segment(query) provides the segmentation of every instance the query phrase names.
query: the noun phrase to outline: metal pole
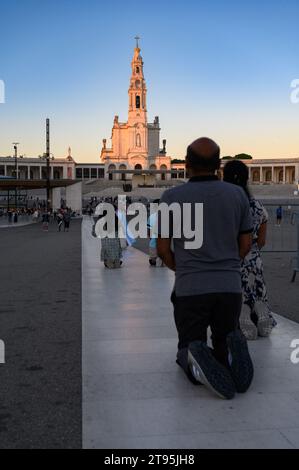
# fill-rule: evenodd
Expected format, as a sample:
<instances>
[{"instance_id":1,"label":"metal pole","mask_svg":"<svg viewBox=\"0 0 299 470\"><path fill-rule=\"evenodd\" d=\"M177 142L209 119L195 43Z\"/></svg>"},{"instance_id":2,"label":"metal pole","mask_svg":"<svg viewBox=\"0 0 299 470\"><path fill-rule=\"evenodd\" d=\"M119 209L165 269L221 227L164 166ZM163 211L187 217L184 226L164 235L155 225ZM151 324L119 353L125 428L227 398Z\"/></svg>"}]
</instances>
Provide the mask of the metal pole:
<instances>
[{"instance_id":1,"label":"metal pole","mask_svg":"<svg viewBox=\"0 0 299 470\"><path fill-rule=\"evenodd\" d=\"M299 272L299 211L296 215L297 221L297 263L296 267L294 269L292 280L291 282L295 282L297 273Z\"/></svg>"},{"instance_id":2,"label":"metal pole","mask_svg":"<svg viewBox=\"0 0 299 470\"><path fill-rule=\"evenodd\" d=\"M50 161L50 121L48 118L46 121L46 158L47 168L46 172L47 178L47 211L51 210L50 209Z\"/></svg>"},{"instance_id":3,"label":"metal pole","mask_svg":"<svg viewBox=\"0 0 299 470\"><path fill-rule=\"evenodd\" d=\"M18 179L18 147L19 143L13 143L14 147L15 157L15 176L16 182ZM18 203L17 200L17 185L16 183L15 190L15 209L17 210Z\"/></svg>"}]
</instances>

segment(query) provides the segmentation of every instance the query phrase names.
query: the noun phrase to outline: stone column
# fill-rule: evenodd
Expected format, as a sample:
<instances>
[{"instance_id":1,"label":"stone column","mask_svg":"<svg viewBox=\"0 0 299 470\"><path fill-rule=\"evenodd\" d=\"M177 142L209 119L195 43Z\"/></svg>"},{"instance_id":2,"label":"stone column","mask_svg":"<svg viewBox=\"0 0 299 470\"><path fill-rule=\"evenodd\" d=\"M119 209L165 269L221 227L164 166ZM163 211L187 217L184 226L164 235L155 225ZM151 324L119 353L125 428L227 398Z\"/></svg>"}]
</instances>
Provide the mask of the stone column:
<instances>
[{"instance_id":1,"label":"stone column","mask_svg":"<svg viewBox=\"0 0 299 470\"><path fill-rule=\"evenodd\" d=\"M283 184L286 184L286 168L284 164L283 169Z\"/></svg>"},{"instance_id":2,"label":"stone column","mask_svg":"<svg viewBox=\"0 0 299 470\"><path fill-rule=\"evenodd\" d=\"M67 166L65 165L63 165L63 179L67 179Z\"/></svg>"},{"instance_id":3,"label":"stone column","mask_svg":"<svg viewBox=\"0 0 299 470\"><path fill-rule=\"evenodd\" d=\"M66 205L74 211L79 213L80 215L82 212L82 182L79 182L66 187Z\"/></svg>"},{"instance_id":4,"label":"stone column","mask_svg":"<svg viewBox=\"0 0 299 470\"><path fill-rule=\"evenodd\" d=\"M53 210L59 210L61 207L61 197L62 193L61 192L61 188L53 188L51 191L51 198L52 206Z\"/></svg>"}]
</instances>

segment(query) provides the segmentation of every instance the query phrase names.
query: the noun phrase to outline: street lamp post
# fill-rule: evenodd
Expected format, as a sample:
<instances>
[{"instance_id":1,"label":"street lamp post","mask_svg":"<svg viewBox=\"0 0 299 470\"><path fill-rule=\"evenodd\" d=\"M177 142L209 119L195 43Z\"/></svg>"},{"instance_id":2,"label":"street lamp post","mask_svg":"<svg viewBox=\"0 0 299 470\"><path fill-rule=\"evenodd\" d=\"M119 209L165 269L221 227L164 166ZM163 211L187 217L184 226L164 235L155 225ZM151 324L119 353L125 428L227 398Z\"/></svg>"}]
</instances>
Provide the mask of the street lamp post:
<instances>
[{"instance_id":1,"label":"street lamp post","mask_svg":"<svg viewBox=\"0 0 299 470\"><path fill-rule=\"evenodd\" d=\"M18 179L18 147L19 143L18 142L14 142L16 143L13 143L14 147L15 167L15 178L17 182ZM17 184L16 182L15 190L15 207L17 211L18 202L17 201Z\"/></svg>"},{"instance_id":2,"label":"street lamp post","mask_svg":"<svg viewBox=\"0 0 299 470\"><path fill-rule=\"evenodd\" d=\"M47 119L46 122L46 159L47 169L46 173L47 177L47 210L49 213L51 201L50 200L50 119Z\"/></svg>"}]
</instances>

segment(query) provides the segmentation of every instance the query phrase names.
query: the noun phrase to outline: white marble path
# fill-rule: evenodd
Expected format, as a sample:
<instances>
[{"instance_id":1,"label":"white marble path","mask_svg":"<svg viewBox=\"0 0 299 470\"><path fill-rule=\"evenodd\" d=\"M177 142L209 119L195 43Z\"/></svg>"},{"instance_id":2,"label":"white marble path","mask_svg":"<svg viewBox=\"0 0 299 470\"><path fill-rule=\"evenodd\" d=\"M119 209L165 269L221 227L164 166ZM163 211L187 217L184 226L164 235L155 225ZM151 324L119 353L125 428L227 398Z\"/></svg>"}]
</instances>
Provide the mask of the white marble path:
<instances>
[{"instance_id":1,"label":"white marble path","mask_svg":"<svg viewBox=\"0 0 299 470\"><path fill-rule=\"evenodd\" d=\"M91 237L91 220L86 216L82 223L83 239L83 440L84 448L109 448L113 449L132 448L200 448L299 448L299 364L295 365L290 362L291 349L290 344L294 338L299 338L299 325L278 316L279 325L269 339L261 339L249 344L255 365L255 378L250 391L245 395L237 395L233 401L225 401L216 397L203 387L191 385L175 363L177 340L169 298L174 276L167 269L150 269L145 255L131 248L126 253L122 270L105 270L99 260L99 241Z\"/></svg>"}]
</instances>

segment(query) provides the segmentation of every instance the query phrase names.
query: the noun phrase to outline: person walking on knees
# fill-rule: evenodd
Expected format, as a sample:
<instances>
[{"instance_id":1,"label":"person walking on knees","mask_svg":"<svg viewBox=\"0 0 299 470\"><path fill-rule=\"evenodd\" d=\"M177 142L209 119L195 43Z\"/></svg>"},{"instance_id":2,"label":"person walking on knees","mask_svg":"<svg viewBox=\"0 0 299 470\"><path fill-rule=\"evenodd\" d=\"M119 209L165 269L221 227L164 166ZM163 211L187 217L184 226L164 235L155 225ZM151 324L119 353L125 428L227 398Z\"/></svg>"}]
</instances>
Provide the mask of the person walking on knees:
<instances>
[{"instance_id":1,"label":"person walking on knees","mask_svg":"<svg viewBox=\"0 0 299 470\"><path fill-rule=\"evenodd\" d=\"M268 214L261 202L257 200L251 195L248 187L249 173L248 167L241 161L236 160L226 163L224 170L224 181L240 186L244 191L249 201L253 224L253 242L251 250L242 262L241 270L243 293L243 306L240 318L240 326L243 333L248 340L256 340L257 336L268 337L276 323L271 313L264 276L263 264L261 256L261 250L266 242Z\"/></svg>"},{"instance_id":2,"label":"person walking on knees","mask_svg":"<svg viewBox=\"0 0 299 470\"><path fill-rule=\"evenodd\" d=\"M114 231L113 229L109 236L105 236L101 238L101 261L103 261L105 267L109 269L116 269L121 267L123 263L122 260L122 251L121 244L119 236L119 227L120 223L117 214L117 209L118 208L114 207Z\"/></svg>"},{"instance_id":3,"label":"person walking on knees","mask_svg":"<svg viewBox=\"0 0 299 470\"><path fill-rule=\"evenodd\" d=\"M168 190L162 195L161 203L166 203L169 209L169 235L165 236L162 228L165 221L165 211L160 210L158 225L158 254L167 266L175 272L175 284L172 296L175 321L179 337L177 361L187 375L191 382L204 384L222 398L230 399L238 392L246 392L253 379L253 365L248 351L247 342L238 327L242 303L241 261L250 251L252 239L252 222L248 199L241 188L218 180L216 173L220 166L220 147L209 138L201 138L192 143L187 150L186 167L190 180L185 184ZM191 224L195 233L203 229L203 245L199 248L189 248L185 230L178 237L179 227L189 223L183 209L187 205L189 209L186 214L191 214ZM196 214L198 203L203 205L203 227L196 224ZM174 202L182 208L182 220L176 220L175 212L170 209ZM207 327L211 328L213 350L207 346Z\"/></svg>"}]
</instances>

